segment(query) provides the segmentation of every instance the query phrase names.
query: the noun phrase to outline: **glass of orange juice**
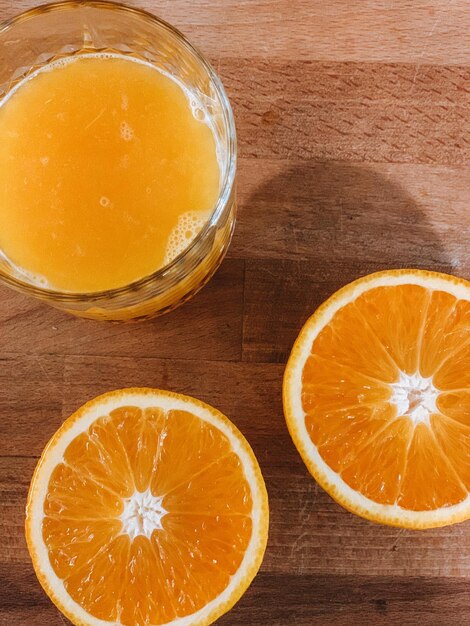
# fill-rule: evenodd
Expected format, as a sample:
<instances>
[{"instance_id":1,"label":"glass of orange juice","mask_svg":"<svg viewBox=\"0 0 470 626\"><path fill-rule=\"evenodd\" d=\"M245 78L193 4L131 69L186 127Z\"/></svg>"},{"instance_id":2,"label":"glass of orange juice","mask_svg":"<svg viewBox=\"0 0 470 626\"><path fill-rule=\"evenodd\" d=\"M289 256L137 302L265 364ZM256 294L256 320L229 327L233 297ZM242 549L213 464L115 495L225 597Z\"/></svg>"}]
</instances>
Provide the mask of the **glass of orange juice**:
<instances>
[{"instance_id":1,"label":"glass of orange juice","mask_svg":"<svg viewBox=\"0 0 470 626\"><path fill-rule=\"evenodd\" d=\"M150 14L115 3L67 1L32 9L0 26L0 280L14 288L78 316L95 319L122 320L144 318L167 312L192 296L209 280L225 255L235 223L236 134L232 112L222 84L203 56L173 27Z\"/></svg>"}]
</instances>

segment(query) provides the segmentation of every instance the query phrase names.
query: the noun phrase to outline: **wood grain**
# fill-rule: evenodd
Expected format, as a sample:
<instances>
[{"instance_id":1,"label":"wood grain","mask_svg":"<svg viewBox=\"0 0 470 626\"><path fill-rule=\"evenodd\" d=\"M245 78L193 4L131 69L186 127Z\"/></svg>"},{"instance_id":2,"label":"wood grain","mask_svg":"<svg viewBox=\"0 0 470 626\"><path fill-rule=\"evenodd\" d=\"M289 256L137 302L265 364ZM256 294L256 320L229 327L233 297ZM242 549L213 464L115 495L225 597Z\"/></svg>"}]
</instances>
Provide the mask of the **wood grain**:
<instances>
[{"instance_id":1,"label":"wood grain","mask_svg":"<svg viewBox=\"0 0 470 626\"><path fill-rule=\"evenodd\" d=\"M353 516L332 501L310 477L289 438L282 413L281 386L284 365L299 328L316 307L338 287L370 271L393 267L426 267L470 278L470 7L467 0L330 0L199 0L129 0L129 4L146 8L181 28L207 55L221 76L234 106L239 136L238 223L228 257L209 285L187 305L163 318L142 324L116 325L74 319L2 287L0 295L0 626L60 626L67 623L42 592L32 571L23 535L24 507L30 478L45 443L65 418L88 399L104 391L125 386L156 386L195 395L224 411L246 435L258 457L267 482L271 511L270 541L262 569L241 602L218 623L228 626L286 625L460 626L468 622L470 561L470 524L419 532L382 527ZM34 0L0 0L0 21L39 3Z\"/></svg>"},{"instance_id":2,"label":"wood grain","mask_svg":"<svg viewBox=\"0 0 470 626\"><path fill-rule=\"evenodd\" d=\"M241 159L239 193L241 203L237 228L228 256L252 259L307 260L331 264L342 261L377 262L388 266L439 265L464 276L470 269L468 250L468 185L470 181L469 165L458 167L324 161L274 160L270 159L246 160ZM384 237L391 243L384 251Z\"/></svg>"},{"instance_id":3,"label":"wood grain","mask_svg":"<svg viewBox=\"0 0 470 626\"><path fill-rule=\"evenodd\" d=\"M377 162L461 164L470 158L470 137L461 129L468 117L470 94L468 88L470 72L463 66L445 67L366 63L325 63L306 61L288 62L273 60L237 62L224 60L219 67L239 120L239 132L247 139L240 149L241 156L340 160ZM226 63L231 65L233 69L226 69Z\"/></svg>"},{"instance_id":4,"label":"wood grain","mask_svg":"<svg viewBox=\"0 0 470 626\"><path fill-rule=\"evenodd\" d=\"M48 315L44 318L44 306L13 292L3 291L3 305L0 309L1 336L0 345L3 353L16 352L36 355L41 353L66 354L125 355L139 357L157 356L163 358L209 359L230 361L240 359L241 352L244 260L228 260L201 294L171 316L162 317L142 325L90 322L65 316L57 311L48 311ZM31 342L31 328L36 328L35 342ZM190 324L193 328L189 337L185 331Z\"/></svg>"},{"instance_id":5,"label":"wood grain","mask_svg":"<svg viewBox=\"0 0 470 626\"><path fill-rule=\"evenodd\" d=\"M380 61L427 63L450 65L468 63L470 59L469 35L470 29L470 17L466 0L454 0L446 3L441 0L337 0L224 0L175 0L127 0L128 5L147 9L172 23L186 33L216 63L219 58L238 55L246 57L330 60L334 61L347 60L363 62ZM41 4L35 0L0 0L0 17L10 18L22 10Z\"/></svg>"},{"instance_id":6,"label":"wood grain","mask_svg":"<svg viewBox=\"0 0 470 626\"><path fill-rule=\"evenodd\" d=\"M462 626L462 616L468 608L468 591L466 582L458 578L443 580L436 578L427 579L404 576L398 580L386 577L364 577L360 579L344 576L300 576L261 572L249 590L232 611L216 623L221 626L232 626L237 623L246 626L259 626L264 623L273 626L284 626L289 623L298 626L345 626L368 623L378 626L415 626L420 623L430 626ZM8 602L0 608L0 625L12 625L11 616L21 611L24 621L16 623L31 626L66 626L71 623L57 612L51 613L49 602L36 583L32 572L23 564L14 564L10 566L0 565L0 579L7 582L11 591ZM274 613L273 604L277 607Z\"/></svg>"}]
</instances>

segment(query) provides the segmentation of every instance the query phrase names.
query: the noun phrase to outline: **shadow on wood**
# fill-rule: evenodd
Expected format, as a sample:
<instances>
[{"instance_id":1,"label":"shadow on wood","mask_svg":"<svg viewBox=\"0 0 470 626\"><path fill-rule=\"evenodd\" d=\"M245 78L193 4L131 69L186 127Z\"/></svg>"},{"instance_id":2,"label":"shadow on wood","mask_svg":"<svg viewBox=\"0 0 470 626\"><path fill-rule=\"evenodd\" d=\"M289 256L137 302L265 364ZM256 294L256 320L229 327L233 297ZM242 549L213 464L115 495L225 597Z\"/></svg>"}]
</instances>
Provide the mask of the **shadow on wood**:
<instances>
[{"instance_id":1,"label":"shadow on wood","mask_svg":"<svg viewBox=\"0 0 470 626\"><path fill-rule=\"evenodd\" d=\"M362 626L367 623L376 626L398 626L424 624L431 626L460 626L462 612L466 606L466 583L461 579L425 579L418 577L403 577L399 579L379 576L375 577L329 576L295 576L287 574L274 574L261 572L255 580L252 586L232 611L217 622L220 626L241 623L247 626L266 624L270 626L284 626L288 624L294 626ZM414 618L411 612L420 614L420 622Z\"/></svg>"},{"instance_id":2,"label":"shadow on wood","mask_svg":"<svg viewBox=\"0 0 470 626\"><path fill-rule=\"evenodd\" d=\"M358 277L382 269L414 267L452 272L452 265L448 255L416 201L403 190L398 183L366 167L332 162L314 162L291 167L265 183L246 200L241 236L246 238L246 232L258 233L258 241L251 237L251 246L258 259L246 261L244 332L244 360L284 362L300 328L310 314L335 290Z\"/></svg>"}]
</instances>

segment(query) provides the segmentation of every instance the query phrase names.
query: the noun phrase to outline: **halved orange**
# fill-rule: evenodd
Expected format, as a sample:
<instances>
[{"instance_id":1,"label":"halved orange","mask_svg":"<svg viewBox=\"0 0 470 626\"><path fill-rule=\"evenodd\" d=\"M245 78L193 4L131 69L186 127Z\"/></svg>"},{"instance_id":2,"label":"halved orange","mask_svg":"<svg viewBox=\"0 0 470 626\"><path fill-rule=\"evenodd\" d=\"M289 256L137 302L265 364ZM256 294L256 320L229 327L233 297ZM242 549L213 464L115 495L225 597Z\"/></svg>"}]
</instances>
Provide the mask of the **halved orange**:
<instances>
[{"instance_id":1,"label":"halved orange","mask_svg":"<svg viewBox=\"0 0 470 626\"><path fill-rule=\"evenodd\" d=\"M146 389L125 389L100 396L86 404L66 421L47 445L34 473L27 504L26 537L35 570L41 584L54 603L75 625L92 626L115 624L130 626L172 625L188 626L209 624L232 607L244 592L258 571L265 551L268 529L268 506L265 486L256 458L244 437L226 417L211 407L195 399L165 391Z\"/></svg>"},{"instance_id":2,"label":"halved orange","mask_svg":"<svg viewBox=\"0 0 470 626\"><path fill-rule=\"evenodd\" d=\"M309 470L321 486L338 502L351 511L376 522L411 528L427 528L470 519L470 282L447 275L419 270L395 270L368 275L342 288L321 306L306 323L295 343L286 368L283 387L283 404L288 427L294 442Z\"/></svg>"}]
</instances>

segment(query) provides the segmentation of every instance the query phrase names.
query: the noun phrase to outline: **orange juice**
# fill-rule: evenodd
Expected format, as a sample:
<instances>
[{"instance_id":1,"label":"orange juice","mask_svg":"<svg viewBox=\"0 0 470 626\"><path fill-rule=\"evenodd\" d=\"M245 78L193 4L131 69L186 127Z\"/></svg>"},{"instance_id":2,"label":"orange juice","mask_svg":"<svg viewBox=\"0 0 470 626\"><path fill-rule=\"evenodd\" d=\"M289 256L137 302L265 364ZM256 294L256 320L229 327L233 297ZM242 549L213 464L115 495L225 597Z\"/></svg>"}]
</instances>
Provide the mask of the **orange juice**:
<instances>
[{"instance_id":1,"label":"orange juice","mask_svg":"<svg viewBox=\"0 0 470 626\"><path fill-rule=\"evenodd\" d=\"M56 62L37 71L14 88L0 105L0 252L33 282L63 291L83 293L121 287L146 276L164 266L188 246L207 220L217 200L220 183L220 170L215 135L201 105L176 80L147 63L119 55L94 54Z\"/></svg>"}]
</instances>

